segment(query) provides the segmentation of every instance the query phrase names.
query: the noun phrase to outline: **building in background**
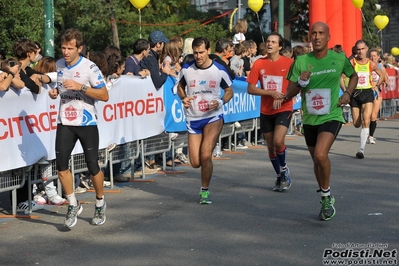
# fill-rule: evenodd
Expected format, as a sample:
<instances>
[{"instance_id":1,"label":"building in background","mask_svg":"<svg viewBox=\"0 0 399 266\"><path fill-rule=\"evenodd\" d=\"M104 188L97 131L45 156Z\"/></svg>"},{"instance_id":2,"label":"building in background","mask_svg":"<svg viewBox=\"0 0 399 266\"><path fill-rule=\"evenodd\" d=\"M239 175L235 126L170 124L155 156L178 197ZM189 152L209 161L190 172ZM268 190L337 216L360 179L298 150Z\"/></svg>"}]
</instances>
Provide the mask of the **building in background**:
<instances>
[{"instance_id":1,"label":"building in background","mask_svg":"<svg viewBox=\"0 0 399 266\"><path fill-rule=\"evenodd\" d=\"M399 8L398 1L396 0L379 0L378 2L381 6L381 8L388 8L390 11L389 19L389 23L386 28L384 28L382 33L383 41L383 51L386 52L390 53L392 47L399 47Z\"/></svg>"}]
</instances>

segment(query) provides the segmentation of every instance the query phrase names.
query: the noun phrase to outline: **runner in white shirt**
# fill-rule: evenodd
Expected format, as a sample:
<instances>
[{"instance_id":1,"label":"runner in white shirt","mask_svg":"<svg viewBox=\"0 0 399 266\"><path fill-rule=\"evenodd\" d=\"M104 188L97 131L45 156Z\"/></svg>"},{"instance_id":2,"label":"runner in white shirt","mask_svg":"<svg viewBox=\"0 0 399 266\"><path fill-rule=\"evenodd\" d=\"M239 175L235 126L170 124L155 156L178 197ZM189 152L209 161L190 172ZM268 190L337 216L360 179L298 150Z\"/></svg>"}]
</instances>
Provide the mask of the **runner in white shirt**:
<instances>
[{"instance_id":1,"label":"runner in white shirt","mask_svg":"<svg viewBox=\"0 0 399 266\"><path fill-rule=\"evenodd\" d=\"M210 41L202 36L194 39L192 44L195 61L185 64L179 73L177 89L179 95L185 108L186 122L189 134L188 139L190 162L193 167L197 168L201 167L201 181L202 185L200 193L200 204L208 204L212 203L208 190L213 170L212 153L223 126L223 104L229 101L233 97L232 82L227 71L223 66L209 58L210 50ZM224 94L221 98L221 90L224 89Z\"/></svg>"},{"instance_id":2,"label":"runner in white shirt","mask_svg":"<svg viewBox=\"0 0 399 266\"><path fill-rule=\"evenodd\" d=\"M82 212L83 208L77 200L74 192L73 183L73 177L69 168L69 158L77 140L79 140L85 153L85 158L91 177L96 194L95 213L91 223L94 225L100 225L104 223L106 218L105 213L106 206L103 193L103 183L104 179L103 172L99 169L98 161L99 135L97 125L97 113L94 104L96 100L107 101L109 97L103 76L96 64L81 56L80 53L83 47L83 40L82 33L74 29L69 29L61 36L61 48L64 58L57 61L57 88L49 91L49 95L52 99L56 99L59 95L61 99L56 136L56 163L59 177L69 203L68 209L65 221L65 226L69 228L73 227L77 221L77 216Z\"/></svg>"}]
</instances>

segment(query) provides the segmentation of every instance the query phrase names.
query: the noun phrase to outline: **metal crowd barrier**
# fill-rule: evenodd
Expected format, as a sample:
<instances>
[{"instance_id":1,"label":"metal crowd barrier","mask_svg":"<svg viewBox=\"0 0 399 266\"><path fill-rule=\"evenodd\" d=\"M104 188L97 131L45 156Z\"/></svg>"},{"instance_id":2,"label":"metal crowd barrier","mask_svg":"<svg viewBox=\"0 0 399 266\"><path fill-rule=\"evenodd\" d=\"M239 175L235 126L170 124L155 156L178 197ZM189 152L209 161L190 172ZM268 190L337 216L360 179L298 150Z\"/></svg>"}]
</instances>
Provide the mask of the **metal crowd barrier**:
<instances>
[{"instance_id":1,"label":"metal crowd barrier","mask_svg":"<svg viewBox=\"0 0 399 266\"><path fill-rule=\"evenodd\" d=\"M160 134L140 141L141 152L142 156L141 155L142 171L142 179L145 179L145 157L151 155L162 154L163 160L163 170L167 169L166 168L166 152L171 150L171 138L170 134L164 132ZM134 169L132 166L132 173L134 177Z\"/></svg>"},{"instance_id":2,"label":"metal crowd barrier","mask_svg":"<svg viewBox=\"0 0 399 266\"><path fill-rule=\"evenodd\" d=\"M11 191L12 197L11 195L12 214L16 216L17 203L17 199L16 190L23 187L25 183L26 178L25 176L26 174L24 168L20 168L18 169L1 172L0 173L0 193L3 192Z\"/></svg>"},{"instance_id":3,"label":"metal crowd barrier","mask_svg":"<svg viewBox=\"0 0 399 266\"><path fill-rule=\"evenodd\" d=\"M177 133L180 134L171 142L172 148L171 146L172 152L172 170L174 170L175 166L174 161L176 149L181 148L188 147L188 133L187 131L185 132L181 132Z\"/></svg>"},{"instance_id":4,"label":"metal crowd barrier","mask_svg":"<svg viewBox=\"0 0 399 266\"><path fill-rule=\"evenodd\" d=\"M237 147L237 134L240 133L248 133L248 142L251 142L251 136L250 132L254 130L256 126L256 121L255 119L251 119L249 120L244 120L239 122L241 126L241 127L235 129L234 134L234 144L236 149Z\"/></svg>"},{"instance_id":5,"label":"metal crowd barrier","mask_svg":"<svg viewBox=\"0 0 399 266\"><path fill-rule=\"evenodd\" d=\"M131 161L132 177L134 177L134 161L139 157L140 153L140 144L138 140L135 141L131 142L129 142L125 144L118 145L110 151L109 161L110 173L110 177L111 187L112 189L114 185L113 178L113 164L118 163L122 163L126 161Z\"/></svg>"},{"instance_id":6,"label":"metal crowd barrier","mask_svg":"<svg viewBox=\"0 0 399 266\"><path fill-rule=\"evenodd\" d=\"M32 189L34 184L38 184L48 182L52 182L56 179L58 184L57 187L59 195L62 195L62 191L60 182L58 178L58 173L56 169L56 164L55 159L51 161L45 161L37 163L27 172L28 190L28 204L29 208L28 209L30 215L32 212Z\"/></svg>"},{"instance_id":7,"label":"metal crowd barrier","mask_svg":"<svg viewBox=\"0 0 399 266\"><path fill-rule=\"evenodd\" d=\"M387 100L383 100L380 109L380 118L386 118L395 116L399 110L398 109L399 105L398 103L399 99L385 99Z\"/></svg>"},{"instance_id":8,"label":"metal crowd barrier","mask_svg":"<svg viewBox=\"0 0 399 266\"><path fill-rule=\"evenodd\" d=\"M232 142L231 140L231 136L234 135L235 127L234 128L234 123L230 123L228 124L224 124L220 135L219 137L219 141L218 141L221 148L223 148L222 145L222 138L228 138L228 146L231 151L231 146Z\"/></svg>"},{"instance_id":9,"label":"metal crowd barrier","mask_svg":"<svg viewBox=\"0 0 399 266\"><path fill-rule=\"evenodd\" d=\"M86 172L88 171L85 159L84 153L81 153L77 154L71 155L69 165L70 163L70 168L73 176L77 173L81 173ZM99 150L99 156L98 161L100 168L103 168L107 165L109 153L108 152L106 148Z\"/></svg>"}]
</instances>

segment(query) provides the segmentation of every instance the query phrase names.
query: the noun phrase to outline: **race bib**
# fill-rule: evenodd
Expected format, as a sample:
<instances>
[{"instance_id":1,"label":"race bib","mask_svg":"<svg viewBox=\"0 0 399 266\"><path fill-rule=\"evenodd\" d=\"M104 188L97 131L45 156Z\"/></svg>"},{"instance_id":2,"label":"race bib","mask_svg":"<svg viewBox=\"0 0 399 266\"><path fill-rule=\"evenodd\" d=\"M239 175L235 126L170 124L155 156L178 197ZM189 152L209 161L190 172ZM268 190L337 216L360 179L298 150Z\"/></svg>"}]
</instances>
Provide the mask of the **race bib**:
<instances>
[{"instance_id":1,"label":"race bib","mask_svg":"<svg viewBox=\"0 0 399 266\"><path fill-rule=\"evenodd\" d=\"M276 91L281 93L282 92L283 82L283 77L279 76L267 75L263 75L262 80L264 89L270 91Z\"/></svg>"},{"instance_id":2,"label":"race bib","mask_svg":"<svg viewBox=\"0 0 399 266\"><path fill-rule=\"evenodd\" d=\"M81 101L77 100L71 100L71 101L61 104L60 110L60 114L61 122L63 125L74 126L79 126L82 124L83 112L83 104Z\"/></svg>"},{"instance_id":3,"label":"race bib","mask_svg":"<svg viewBox=\"0 0 399 266\"><path fill-rule=\"evenodd\" d=\"M308 114L317 115L323 115L328 114L330 113L331 101L331 90L329 89L311 89L313 90L309 90L306 94L306 105L308 113Z\"/></svg>"},{"instance_id":4,"label":"race bib","mask_svg":"<svg viewBox=\"0 0 399 266\"><path fill-rule=\"evenodd\" d=\"M370 73L365 72L362 72L358 73L358 87L368 87L369 85L370 77Z\"/></svg>"},{"instance_id":5,"label":"race bib","mask_svg":"<svg viewBox=\"0 0 399 266\"><path fill-rule=\"evenodd\" d=\"M212 99L211 98L209 99L206 97L204 97L196 96L194 100L194 107L196 111L204 112L208 111L210 107L210 103Z\"/></svg>"}]
</instances>

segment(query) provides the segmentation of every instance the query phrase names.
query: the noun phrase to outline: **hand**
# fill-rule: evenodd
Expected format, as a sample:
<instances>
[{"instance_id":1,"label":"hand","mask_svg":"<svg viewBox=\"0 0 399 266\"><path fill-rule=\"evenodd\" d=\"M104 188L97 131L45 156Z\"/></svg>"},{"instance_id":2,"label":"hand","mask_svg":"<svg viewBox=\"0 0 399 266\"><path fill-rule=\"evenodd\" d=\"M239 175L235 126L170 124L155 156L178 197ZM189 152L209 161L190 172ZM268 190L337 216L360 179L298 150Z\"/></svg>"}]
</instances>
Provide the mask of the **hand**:
<instances>
[{"instance_id":1,"label":"hand","mask_svg":"<svg viewBox=\"0 0 399 266\"><path fill-rule=\"evenodd\" d=\"M284 101L283 99L275 99L273 102L273 109L275 110L280 109L282 104Z\"/></svg>"},{"instance_id":2,"label":"hand","mask_svg":"<svg viewBox=\"0 0 399 266\"><path fill-rule=\"evenodd\" d=\"M223 105L223 101L221 100L211 100L209 108L209 111L212 111L216 109L221 105Z\"/></svg>"},{"instance_id":3,"label":"hand","mask_svg":"<svg viewBox=\"0 0 399 266\"><path fill-rule=\"evenodd\" d=\"M150 71L147 69L143 69L143 70L139 72L139 73L142 78L146 78L145 77L150 75Z\"/></svg>"},{"instance_id":4,"label":"hand","mask_svg":"<svg viewBox=\"0 0 399 266\"><path fill-rule=\"evenodd\" d=\"M48 90L50 91L48 92L51 99L55 99L57 98L59 93L57 88L55 89Z\"/></svg>"},{"instance_id":5,"label":"hand","mask_svg":"<svg viewBox=\"0 0 399 266\"><path fill-rule=\"evenodd\" d=\"M194 99L193 97L189 97L187 96L182 99L183 106L187 109L190 107L192 99L193 101Z\"/></svg>"},{"instance_id":6,"label":"hand","mask_svg":"<svg viewBox=\"0 0 399 266\"><path fill-rule=\"evenodd\" d=\"M310 79L311 73L310 71L302 71L300 77L298 78L304 81L306 81Z\"/></svg>"},{"instance_id":7,"label":"hand","mask_svg":"<svg viewBox=\"0 0 399 266\"><path fill-rule=\"evenodd\" d=\"M350 103L350 96L349 92L345 92L339 99L337 106L340 106L345 105Z\"/></svg>"},{"instance_id":8,"label":"hand","mask_svg":"<svg viewBox=\"0 0 399 266\"><path fill-rule=\"evenodd\" d=\"M80 84L70 79L68 80L64 80L62 84L65 89L68 90L75 90L80 91L82 86L82 84Z\"/></svg>"},{"instance_id":9,"label":"hand","mask_svg":"<svg viewBox=\"0 0 399 266\"><path fill-rule=\"evenodd\" d=\"M15 77L18 72L19 74L20 68L21 67L17 64L12 67L9 67L9 69L13 74L14 72Z\"/></svg>"},{"instance_id":10,"label":"hand","mask_svg":"<svg viewBox=\"0 0 399 266\"><path fill-rule=\"evenodd\" d=\"M4 80L8 75L9 74L5 72L1 72L0 75L0 82Z\"/></svg>"},{"instance_id":11,"label":"hand","mask_svg":"<svg viewBox=\"0 0 399 266\"><path fill-rule=\"evenodd\" d=\"M42 86L42 82L40 78L41 75L39 74L34 74L29 77L39 86Z\"/></svg>"},{"instance_id":12,"label":"hand","mask_svg":"<svg viewBox=\"0 0 399 266\"><path fill-rule=\"evenodd\" d=\"M162 69L161 67L162 72L168 74L169 76L170 70L171 72L170 65L168 64L164 64L166 63L162 64Z\"/></svg>"},{"instance_id":13,"label":"hand","mask_svg":"<svg viewBox=\"0 0 399 266\"><path fill-rule=\"evenodd\" d=\"M285 95L279 92L275 91L273 91L271 96L275 99L277 100L284 99Z\"/></svg>"}]
</instances>

